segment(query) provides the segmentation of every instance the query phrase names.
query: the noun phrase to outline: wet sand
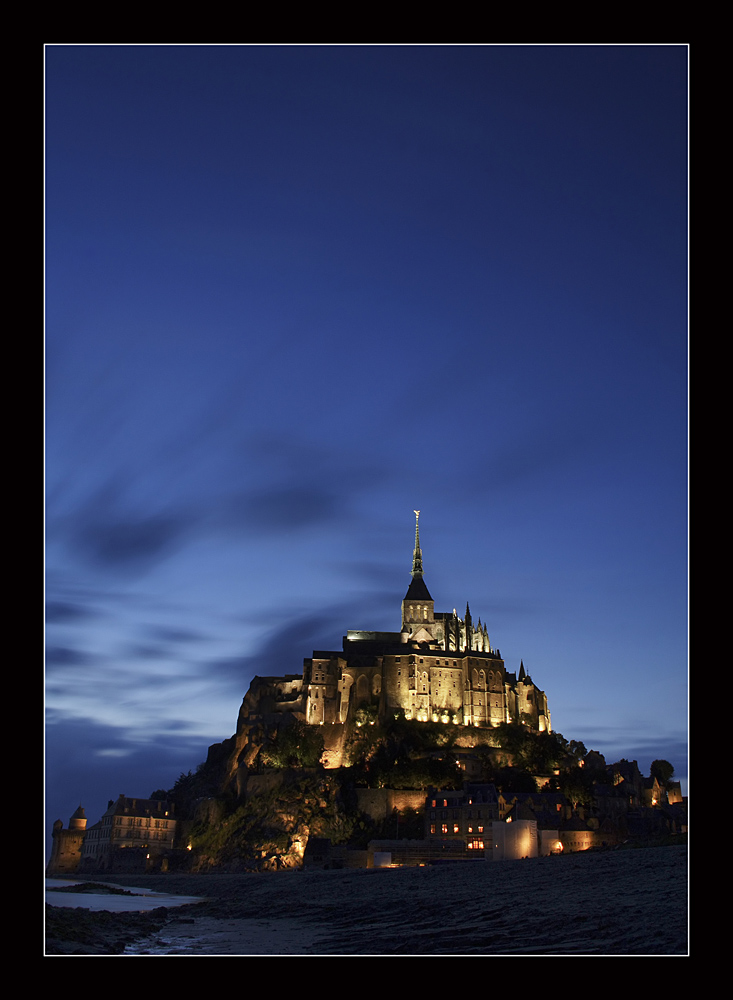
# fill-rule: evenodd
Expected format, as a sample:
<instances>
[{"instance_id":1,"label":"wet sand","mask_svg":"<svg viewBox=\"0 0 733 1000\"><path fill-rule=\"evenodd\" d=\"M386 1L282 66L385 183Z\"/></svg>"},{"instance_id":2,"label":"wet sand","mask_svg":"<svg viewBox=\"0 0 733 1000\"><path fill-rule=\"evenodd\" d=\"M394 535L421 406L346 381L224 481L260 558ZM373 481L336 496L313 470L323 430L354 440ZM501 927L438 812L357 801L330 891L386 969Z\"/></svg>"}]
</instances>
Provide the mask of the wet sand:
<instances>
[{"instance_id":1,"label":"wet sand","mask_svg":"<svg viewBox=\"0 0 733 1000\"><path fill-rule=\"evenodd\" d=\"M159 933L127 946L124 955L254 956L305 955L324 954L323 933L296 920L278 919L273 920L244 918L226 919L204 916L192 918L172 918Z\"/></svg>"},{"instance_id":2,"label":"wet sand","mask_svg":"<svg viewBox=\"0 0 733 1000\"><path fill-rule=\"evenodd\" d=\"M268 956L283 955L686 955L688 951L687 848L676 846L622 851L592 852L508 862L456 862L434 867L248 874L114 876L115 883L183 895L208 896L206 903L169 910L164 928L126 948L126 955Z\"/></svg>"}]
</instances>

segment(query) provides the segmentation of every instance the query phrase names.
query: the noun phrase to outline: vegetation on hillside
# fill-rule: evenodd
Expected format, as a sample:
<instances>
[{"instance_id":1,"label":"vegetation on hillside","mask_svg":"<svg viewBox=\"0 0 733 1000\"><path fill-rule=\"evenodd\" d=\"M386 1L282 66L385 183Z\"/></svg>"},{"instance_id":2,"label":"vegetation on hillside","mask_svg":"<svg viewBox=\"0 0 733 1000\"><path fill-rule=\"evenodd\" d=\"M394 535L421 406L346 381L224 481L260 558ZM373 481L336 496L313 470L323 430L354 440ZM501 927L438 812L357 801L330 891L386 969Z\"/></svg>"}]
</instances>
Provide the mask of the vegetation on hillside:
<instances>
[{"instance_id":1,"label":"vegetation on hillside","mask_svg":"<svg viewBox=\"0 0 733 1000\"><path fill-rule=\"evenodd\" d=\"M323 729L289 717L266 735L253 766L259 776L257 789L244 800L236 796L225 764L233 742L227 741L193 772L184 773L167 793L155 792L153 797L166 797L176 803L177 818L185 821L194 863L200 868L215 865L241 870L299 863L308 837L328 837L333 843L365 848L371 838L422 837L422 816L395 813L378 824L358 810L358 787L425 791L429 788L460 788L467 775L460 765L461 756L469 753L478 772L473 780L493 783L503 794L537 791L536 776L543 776L545 790L563 792L573 807L592 803L594 783L609 781L603 757L559 733L538 733L523 724L504 724L488 731L441 723L409 721L400 716L383 725L369 709L358 712L345 744L344 767L327 771L320 762L324 751ZM666 783L674 772L670 763L655 760L651 772Z\"/></svg>"},{"instance_id":2,"label":"vegetation on hillside","mask_svg":"<svg viewBox=\"0 0 733 1000\"><path fill-rule=\"evenodd\" d=\"M314 768L319 767L324 750L324 741L320 727L309 725L300 720L292 719L289 724L280 726L275 730L270 739L261 749L259 757L261 766L268 768Z\"/></svg>"}]
</instances>

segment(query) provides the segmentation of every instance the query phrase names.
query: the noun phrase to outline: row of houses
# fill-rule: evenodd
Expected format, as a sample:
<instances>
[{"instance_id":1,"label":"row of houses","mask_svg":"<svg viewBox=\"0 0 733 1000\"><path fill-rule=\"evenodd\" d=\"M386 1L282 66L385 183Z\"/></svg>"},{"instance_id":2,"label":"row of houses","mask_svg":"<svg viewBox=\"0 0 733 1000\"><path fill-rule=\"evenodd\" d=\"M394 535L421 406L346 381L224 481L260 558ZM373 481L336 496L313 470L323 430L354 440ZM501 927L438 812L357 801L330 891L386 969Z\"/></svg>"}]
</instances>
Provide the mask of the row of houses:
<instances>
[{"instance_id":1,"label":"row of houses","mask_svg":"<svg viewBox=\"0 0 733 1000\"><path fill-rule=\"evenodd\" d=\"M305 867L368 867L384 865L414 865L467 860L508 860L614 847L630 840L640 841L687 832L687 810L677 782L666 789L640 776L636 762L623 762L619 778L595 785L592 806L572 802L564 793L548 791L501 793L490 783L465 782L460 790L430 789L424 805L424 836L422 840L371 840L366 851L353 851L343 845L333 845L325 838L309 840L304 857Z\"/></svg>"}]
</instances>

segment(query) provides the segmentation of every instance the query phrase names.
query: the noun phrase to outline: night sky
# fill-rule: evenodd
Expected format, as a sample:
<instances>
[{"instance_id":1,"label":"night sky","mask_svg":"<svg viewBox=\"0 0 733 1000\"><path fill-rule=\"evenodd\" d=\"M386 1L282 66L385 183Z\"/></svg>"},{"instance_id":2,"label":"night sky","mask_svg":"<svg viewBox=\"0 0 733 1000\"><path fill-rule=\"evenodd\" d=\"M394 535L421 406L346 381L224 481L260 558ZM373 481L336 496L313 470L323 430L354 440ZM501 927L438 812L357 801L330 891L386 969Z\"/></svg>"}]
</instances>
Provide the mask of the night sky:
<instances>
[{"instance_id":1,"label":"night sky","mask_svg":"<svg viewBox=\"0 0 733 1000\"><path fill-rule=\"evenodd\" d=\"M614 759L637 759L644 774L655 757L669 759L687 791L687 391L687 46L58 46L46 48L46 827L83 805L91 824L120 793L144 797L205 760L208 746L234 734L239 706L253 675L297 673L314 648L338 649L347 629L399 630L419 508L425 578L437 608L480 616L511 672L524 667L548 696L553 728Z\"/></svg>"}]
</instances>

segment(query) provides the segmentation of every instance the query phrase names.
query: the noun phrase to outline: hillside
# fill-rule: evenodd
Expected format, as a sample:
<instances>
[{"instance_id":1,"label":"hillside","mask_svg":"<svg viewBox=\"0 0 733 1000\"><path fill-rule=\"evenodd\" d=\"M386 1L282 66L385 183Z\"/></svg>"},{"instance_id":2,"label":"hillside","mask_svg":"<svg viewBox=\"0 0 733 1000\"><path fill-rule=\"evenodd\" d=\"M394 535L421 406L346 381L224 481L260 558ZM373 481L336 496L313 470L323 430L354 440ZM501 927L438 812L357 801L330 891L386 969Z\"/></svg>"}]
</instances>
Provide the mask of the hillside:
<instances>
[{"instance_id":1,"label":"hillside","mask_svg":"<svg viewBox=\"0 0 733 1000\"><path fill-rule=\"evenodd\" d=\"M211 747L207 758L194 773L182 774L171 790L154 792L174 802L179 823L179 844L189 850L178 863L198 871L221 868L231 871L300 866L309 837L328 838L332 844L364 849L370 840L395 836L418 839L424 836L423 802L429 788L460 789L467 777L476 782L490 782L504 796L542 791L562 793L574 812L592 811L596 792L610 781L604 757L557 733L539 733L519 724L506 724L490 730L396 719L386 726L367 716L356 719L341 736L344 766L326 769L321 762L326 756L322 727L309 726L291 717L255 742L240 743L236 737ZM375 811L366 789L392 789L403 808L393 808L388 815Z\"/></svg>"}]
</instances>

